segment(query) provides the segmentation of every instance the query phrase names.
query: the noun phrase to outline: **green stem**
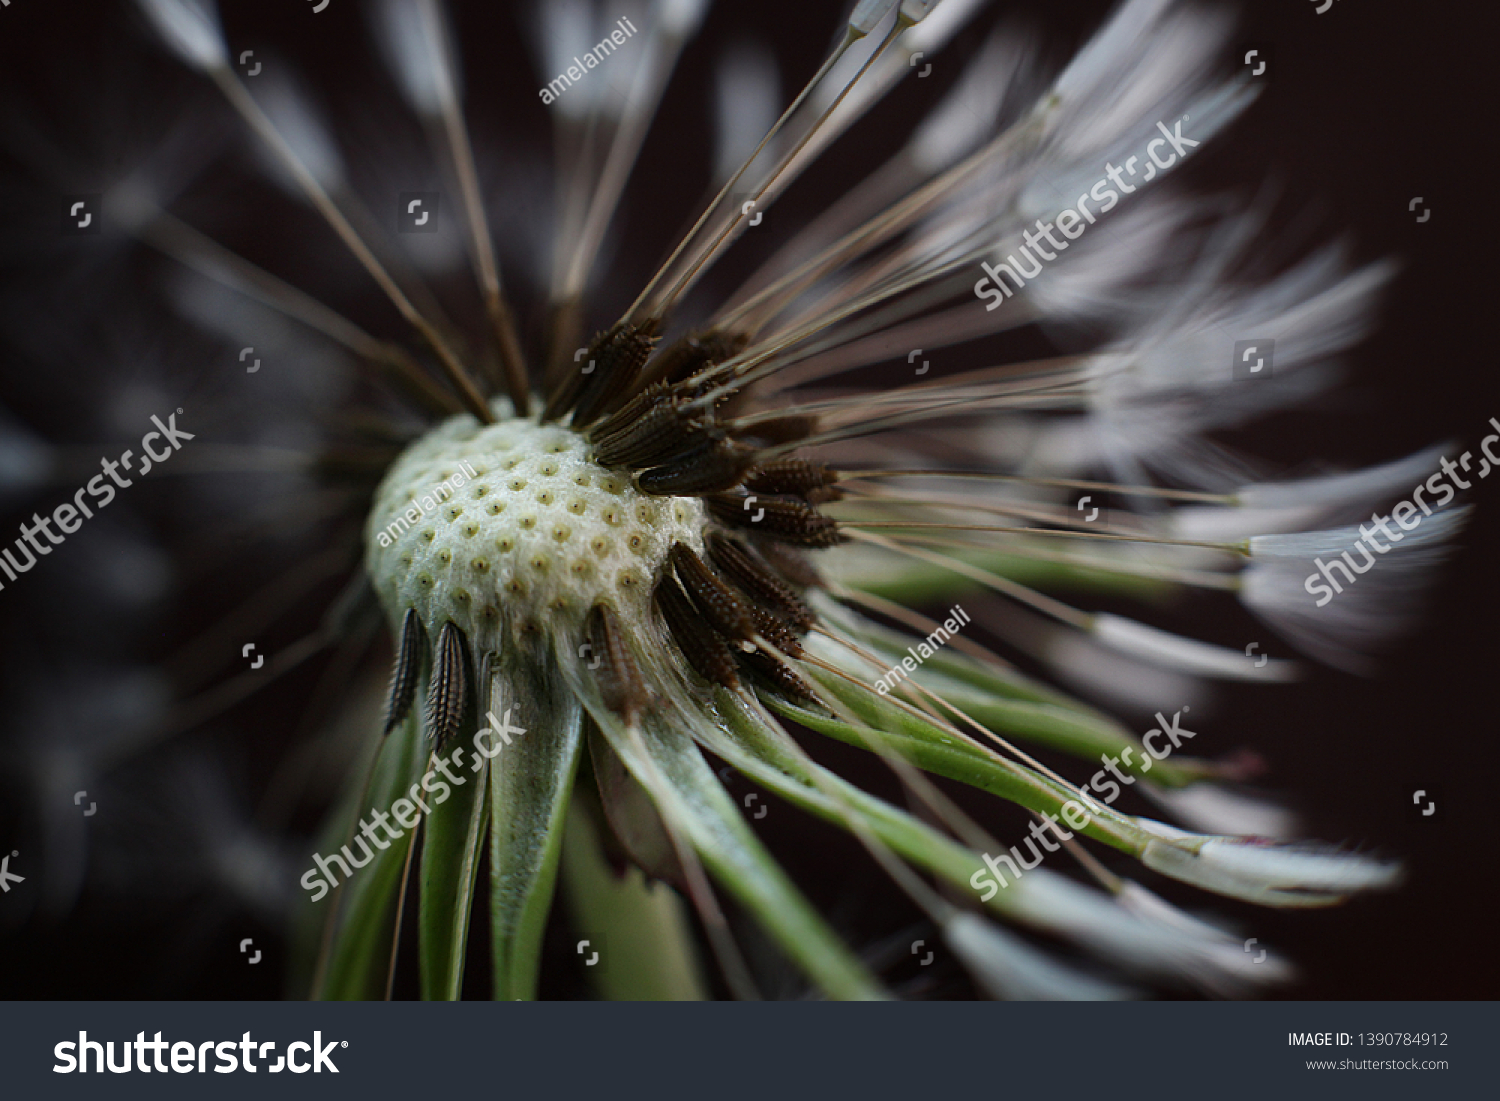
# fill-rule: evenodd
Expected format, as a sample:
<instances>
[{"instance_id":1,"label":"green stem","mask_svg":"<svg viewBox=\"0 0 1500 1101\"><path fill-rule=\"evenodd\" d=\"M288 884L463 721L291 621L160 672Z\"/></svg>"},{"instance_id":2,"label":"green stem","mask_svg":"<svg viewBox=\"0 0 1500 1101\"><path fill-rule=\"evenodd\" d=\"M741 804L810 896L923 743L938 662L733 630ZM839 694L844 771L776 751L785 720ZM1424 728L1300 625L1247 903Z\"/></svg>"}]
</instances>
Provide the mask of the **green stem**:
<instances>
[{"instance_id":1,"label":"green stem","mask_svg":"<svg viewBox=\"0 0 1500 1101\"><path fill-rule=\"evenodd\" d=\"M580 940L589 940L589 952L599 951L601 966L589 967L588 973L601 997L611 1000L706 1000L710 996L702 973L686 908L677 894L661 881L648 883L640 870L631 866L623 876L615 876L602 850L599 823L577 798L569 806L563 844L560 873L567 903Z\"/></svg>"}]
</instances>

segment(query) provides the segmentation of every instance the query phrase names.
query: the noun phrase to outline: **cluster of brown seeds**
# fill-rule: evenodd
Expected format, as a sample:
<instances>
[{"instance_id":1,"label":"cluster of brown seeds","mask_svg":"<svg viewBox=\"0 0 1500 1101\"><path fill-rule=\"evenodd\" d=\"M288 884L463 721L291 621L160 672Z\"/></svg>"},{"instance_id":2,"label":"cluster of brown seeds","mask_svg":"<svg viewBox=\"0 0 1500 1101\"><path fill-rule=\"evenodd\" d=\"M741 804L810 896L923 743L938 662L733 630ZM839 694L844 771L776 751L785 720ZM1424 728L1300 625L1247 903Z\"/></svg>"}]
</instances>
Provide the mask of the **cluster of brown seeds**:
<instances>
[{"instance_id":1,"label":"cluster of brown seeds","mask_svg":"<svg viewBox=\"0 0 1500 1101\"><path fill-rule=\"evenodd\" d=\"M818 505L838 498L835 471L794 457L758 462L760 439L738 437L720 423L719 412L736 397L715 366L744 349L746 338L724 334L688 334L650 359L656 325L618 325L597 337L586 353L597 374L613 371L613 376L557 388L547 408L548 416L562 416L574 391L571 425L587 434L599 465L633 472L638 490L649 495L699 495L714 518L705 540L706 560L685 544L674 544L654 593L655 606L691 666L708 681L736 689L745 667L784 693L801 698L814 698L810 687L774 654L801 657L801 637L812 625L814 618L797 591L817 582L815 573L796 548L827 548L843 541L834 521L818 512ZM791 565L789 574L777 568L776 560Z\"/></svg>"},{"instance_id":2,"label":"cluster of brown seeds","mask_svg":"<svg viewBox=\"0 0 1500 1101\"><path fill-rule=\"evenodd\" d=\"M781 659L803 656L801 639L815 619L800 595L818 579L804 552L841 543L837 524L818 507L839 497L835 471L796 457L761 458L769 444L785 444L788 427L775 422L752 433L729 427L722 415L737 399L732 370L719 366L745 348L745 337L714 333L688 335L658 351L659 322L618 323L554 371L540 421L563 423L586 441L592 463L628 480L647 497L697 497L706 509L701 547L676 537L656 570L651 606L679 646L688 664L707 681L735 690L745 674L785 694L810 700L813 690ZM630 651L620 611L601 598L588 609L583 634L602 665L598 673L608 707L632 720L651 704ZM450 621L443 626L433 649L428 706L429 736L441 744L458 731L468 709L471 659L465 633ZM388 708L388 730L409 712L427 645L422 618L406 611Z\"/></svg>"}]
</instances>

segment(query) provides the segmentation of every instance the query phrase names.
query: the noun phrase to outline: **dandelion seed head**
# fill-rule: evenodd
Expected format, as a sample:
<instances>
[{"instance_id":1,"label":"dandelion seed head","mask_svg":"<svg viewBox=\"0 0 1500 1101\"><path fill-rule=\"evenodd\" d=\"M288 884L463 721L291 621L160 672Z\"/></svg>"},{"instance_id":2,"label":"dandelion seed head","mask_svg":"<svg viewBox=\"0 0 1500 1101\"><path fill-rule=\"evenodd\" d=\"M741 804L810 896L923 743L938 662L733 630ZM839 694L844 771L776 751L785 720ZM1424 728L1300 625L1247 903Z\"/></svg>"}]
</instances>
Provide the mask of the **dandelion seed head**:
<instances>
[{"instance_id":1,"label":"dandelion seed head","mask_svg":"<svg viewBox=\"0 0 1500 1101\"><path fill-rule=\"evenodd\" d=\"M1428 519L1383 567L1325 614L1308 612L1307 559L1343 549L1367 509L1416 482L1432 451L1373 470L1291 482L1242 460L1206 435L1302 400L1332 379L1335 357L1364 335L1391 265L1352 270L1342 249L1251 281L1268 218L1233 201L1184 199L1178 180L1128 201L1003 310L972 322L974 264L1003 260L1033 220L1057 215L1098 180L1103 166L1180 122L1199 146L1250 106L1256 88L1217 75L1232 23L1227 13L1170 0L1125 0L1090 45L1058 73L1039 33L1004 24L891 161L799 231L793 205L778 211L757 240L795 233L718 312L692 311L724 274L698 282L744 228L741 192L765 209L885 95L911 94L914 64L961 36L985 0L860 0L841 43L777 122L777 55L731 53L720 75L714 177L724 190L615 325L601 331L572 371L589 325L605 318L593 287L617 287L618 230L659 101L709 5L702 0L550 0L529 7L542 81L579 65L616 16L633 17L642 35L566 96L543 96L557 133L556 224L541 203L516 202L518 163L535 179L541 161L495 143L461 96L464 47L435 0L384 0L372 12L375 36L405 102L451 164L435 169L403 146L399 126L357 129L321 107L267 54L258 81L240 80L209 0L138 0L172 53L218 84L247 124L271 177L326 221L413 328L406 343L341 316L287 274L257 271L172 200L187 185L148 163L110 188L104 220L185 263L192 274L169 284L176 311L234 349L264 357L263 392L288 361L304 368L275 397L313 412L245 433L305 490L315 471L352 472L364 521L364 567L399 639L381 736L392 761L448 745L492 705L527 736L488 780L501 789L474 842L488 854L497 997L537 992L536 946L505 930L536 928L551 899L547 845L564 817L601 811L630 859L691 897L728 983L737 995L755 994L716 934L714 884L726 889L827 996L870 997L881 991L796 890L715 774L707 751L794 805L845 829L870 849L983 990L998 997L1106 998L1137 994L1136 981L1185 983L1218 995L1285 978L1285 964L1250 960L1236 939L1083 857L1082 841L1112 846L1168 878L1266 906L1323 905L1396 883L1395 865L1324 846L1271 844L1297 837L1297 823L1280 808L1211 782L1234 777L1184 753L1134 788L1191 831L1094 807L1107 827L1080 839L1077 855L1106 890L1027 863L1024 876L976 902L1024 929L1080 947L1112 968L1077 968L959 904L989 839L959 808L934 799L918 769L975 785L1049 817L1102 748L1135 743L1125 726L1021 675L1005 655L1030 656L1057 680L1127 708L1208 718L1208 680L1287 681L1298 668L1215 635L1214 643L1170 633L1068 595L1077 570L1121 597L1149 584L1216 589L1330 661L1401 620L1462 514ZM854 373L1033 323L1102 326L1075 355L954 372L937 356L894 392ZM229 804L205 784L206 861L222 889L278 904L278 850L210 808ZM910 800L928 805L919 819L815 764L782 720L880 752ZM400 451L412 422L365 417L348 441L323 415L360 395L357 366L444 418ZM394 195L416 185L451 191L430 231L392 242L381 237ZM0 420L0 495L40 482L54 458ZM134 378L100 404L121 432L177 402L153 375ZM476 332L423 277L473 261L490 326ZM1225 358L1243 335L1275 342L1275 375L1246 388ZM1100 490L1107 473L1126 499L1094 530L1064 488ZM174 577L148 561L131 568L146 580L101 602L133 609L158 599ZM921 607L976 586L971 631L927 621ZM88 745L49 750L50 781L61 792L93 768ZM370 954L350 933L359 917L327 937L328 959ZM459 994L463 970L443 977L424 951L423 988ZM415 842L423 870L445 860L436 829ZM1058 774L1022 742L1085 758ZM555 272L545 315L515 289L547 285L549 251ZM405 889L394 874L354 906L381 906ZM206 441L178 463L223 464ZM931 873L953 889L946 901L910 872ZM845 372L838 391L798 388ZM340 347L304 342L310 325Z\"/></svg>"},{"instance_id":2,"label":"dandelion seed head","mask_svg":"<svg viewBox=\"0 0 1500 1101\"><path fill-rule=\"evenodd\" d=\"M598 603L610 604L627 628L646 621L651 587L641 584L642 573L658 576L672 546L679 542L701 552L707 511L697 498L649 498L593 462L587 443L569 428L508 416L509 403L498 401L499 423L482 427L469 415L453 417L411 445L390 469L377 492L366 530L367 568L389 615L398 623L408 607L416 610L431 635L452 620L479 650L501 650L523 623L546 625L562 639L578 637L586 611ZM498 622L479 614L490 602L502 610ZM474 497L482 487L484 506Z\"/></svg>"}]
</instances>

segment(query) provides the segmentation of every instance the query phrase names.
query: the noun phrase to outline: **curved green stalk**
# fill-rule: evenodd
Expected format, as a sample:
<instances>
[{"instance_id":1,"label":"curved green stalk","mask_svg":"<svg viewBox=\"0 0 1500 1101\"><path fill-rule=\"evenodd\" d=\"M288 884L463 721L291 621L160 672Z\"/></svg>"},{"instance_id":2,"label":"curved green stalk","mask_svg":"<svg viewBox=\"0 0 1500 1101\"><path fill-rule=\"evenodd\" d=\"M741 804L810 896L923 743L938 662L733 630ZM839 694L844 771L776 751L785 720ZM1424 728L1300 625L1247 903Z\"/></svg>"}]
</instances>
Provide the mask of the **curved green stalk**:
<instances>
[{"instance_id":1,"label":"curved green stalk","mask_svg":"<svg viewBox=\"0 0 1500 1101\"><path fill-rule=\"evenodd\" d=\"M554 891L567 805L571 794L582 743L583 712L577 697L556 677L494 674L489 685L490 712L500 724L483 743L500 751L490 762L490 817L491 925L495 999L500 1000L530 999L536 995L543 935Z\"/></svg>"},{"instance_id":2,"label":"curved green stalk","mask_svg":"<svg viewBox=\"0 0 1500 1101\"><path fill-rule=\"evenodd\" d=\"M490 803L488 798L489 770L487 762L477 774L468 769L449 770L465 782L461 787L442 781L453 792L443 803L435 803L427 820L421 863L419 941L421 996L425 999L458 1000L461 994L468 935L481 848L489 825Z\"/></svg>"}]
</instances>

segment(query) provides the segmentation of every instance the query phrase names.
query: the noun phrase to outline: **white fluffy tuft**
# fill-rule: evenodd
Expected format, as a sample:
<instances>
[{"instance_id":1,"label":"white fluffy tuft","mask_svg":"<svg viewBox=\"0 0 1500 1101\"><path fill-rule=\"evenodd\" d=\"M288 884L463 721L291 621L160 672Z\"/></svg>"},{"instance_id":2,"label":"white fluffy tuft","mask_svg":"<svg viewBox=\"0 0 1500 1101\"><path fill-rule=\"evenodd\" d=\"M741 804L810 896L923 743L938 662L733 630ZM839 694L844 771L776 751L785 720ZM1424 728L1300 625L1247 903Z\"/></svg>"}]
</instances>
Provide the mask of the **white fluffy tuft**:
<instances>
[{"instance_id":1,"label":"white fluffy tuft","mask_svg":"<svg viewBox=\"0 0 1500 1101\"><path fill-rule=\"evenodd\" d=\"M774 55L761 44L743 43L731 48L716 72L715 185L722 186L754 151L774 123L780 111L779 75Z\"/></svg>"},{"instance_id":2,"label":"white fluffy tuft","mask_svg":"<svg viewBox=\"0 0 1500 1101\"><path fill-rule=\"evenodd\" d=\"M944 936L949 946L990 996L1000 1000L1112 1000L1130 997L1131 991L1080 973L1052 959L1014 935L975 914L959 911L944 926Z\"/></svg>"},{"instance_id":3,"label":"white fluffy tuft","mask_svg":"<svg viewBox=\"0 0 1500 1101\"><path fill-rule=\"evenodd\" d=\"M342 189L345 177L343 159L324 120L306 92L278 72L267 72L252 82L257 101L300 161L325 191L332 193ZM270 177L298 201L307 201L306 191L291 174L280 159L270 152L263 142L255 142L254 151Z\"/></svg>"},{"instance_id":4,"label":"white fluffy tuft","mask_svg":"<svg viewBox=\"0 0 1500 1101\"><path fill-rule=\"evenodd\" d=\"M1422 608L1421 599L1451 544L1468 519L1468 506L1435 513L1394 544L1375 533L1388 550L1384 555L1354 549L1362 534L1355 526L1308 533L1258 536L1250 541L1251 565L1244 575L1240 596L1242 603L1309 653L1336 667L1365 675L1373 671L1371 656L1394 636L1410 628ZM1332 570L1344 591L1334 593L1317 563L1343 562L1346 553L1355 564L1364 565L1367 553L1375 562L1349 584L1338 570ZM1314 578L1313 590L1326 586L1332 596L1308 589L1308 578Z\"/></svg>"},{"instance_id":5,"label":"white fluffy tuft","mask_svg":"<svg viewBox=\"0 0 1500 1101\"><path fill-rule=\"evenodd\" d=\"M374 8L374 30L383 54L405 98L418 113L428 117L437 116L445 103L457 98L460 80L442 10L431 0L382 0Z\"/></svg>"},{"instance_id":6,"label":"white fluffy tuft","mask_svg":"<svg viewBox=\"0 0 1500 1101\"><path fill-rule=\"evenodd\" d=\"M1210 891L1264 905L1284 907L1315 907L1335 904L1360 891L1392 888L1402 878L1399 864L1339 850L1329 845L1305 843L1289 844L1252 839L1209 837L1184 831L1141 817L1135 824L1161 839L1148 842L1139 857L1148 867L1170 877Z\"/></svg>"},{"instance_id":7,"label":"white fluffy tuft","mask_svg":"<svg viewBox=\"0 0 1500 1101\"><path fill-rule=\"evenodd\" d=\"M1242 652L1183 637L1114 614L1100 613L1093 618L1093 635L1102 644L1147 662L1183 672L1232 680L1279 682L1293 680L1297 675L1295 663L1277 659L1259 667Z\"/></svg>"},{"instance_id":8,"label":"white fluffy tuft","mask_svg":"<svg viewBox=\"0 0 1500 1101\"><path fill-rule=\"evenodd\" d=\"M1197 783L1184 788L1168 789L1143 780L1139 789L1149 799L1169 812L1176 820L1197 831L1215 834L1290 839L1297 836L1297 818L1293 813L1272 803L1233 792L1209 783Z\"/></svg>"},{"instance_id":9,"label":"white fluffy tuft","mask_svg":"<svg viewBox=\"0 0 1500 1101\"><path fill-rule=\"evenodd\" d=\"M187 64L201 70L228 68L228 58L216 5L212 0L138 0L140 6L169 47Z\"/></svg>"}]
</instances>

